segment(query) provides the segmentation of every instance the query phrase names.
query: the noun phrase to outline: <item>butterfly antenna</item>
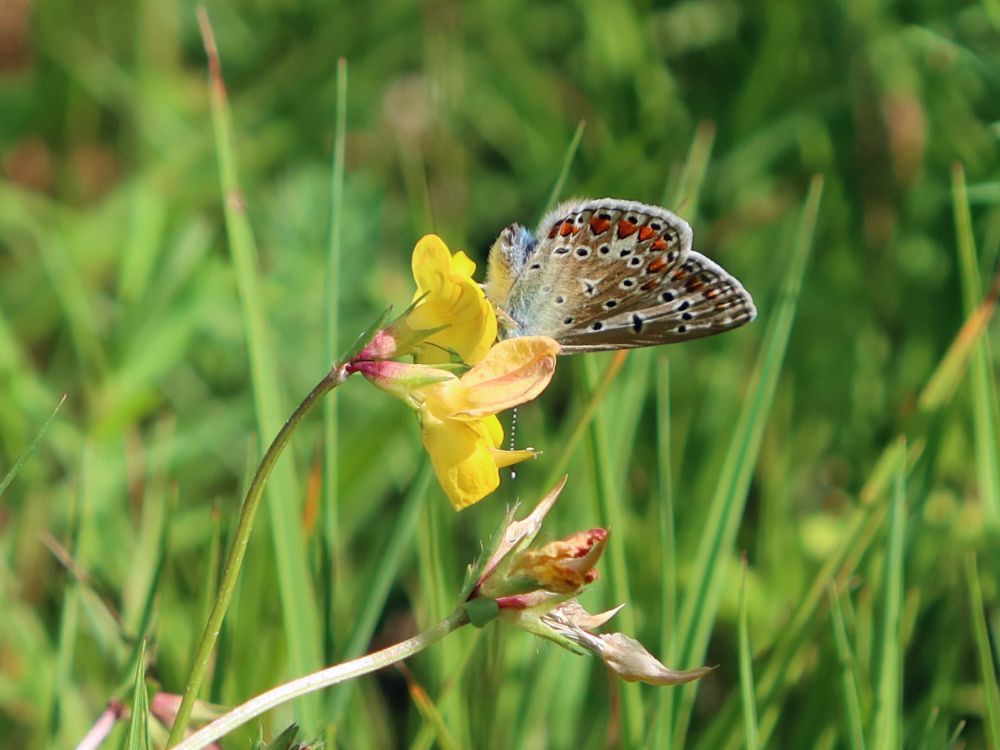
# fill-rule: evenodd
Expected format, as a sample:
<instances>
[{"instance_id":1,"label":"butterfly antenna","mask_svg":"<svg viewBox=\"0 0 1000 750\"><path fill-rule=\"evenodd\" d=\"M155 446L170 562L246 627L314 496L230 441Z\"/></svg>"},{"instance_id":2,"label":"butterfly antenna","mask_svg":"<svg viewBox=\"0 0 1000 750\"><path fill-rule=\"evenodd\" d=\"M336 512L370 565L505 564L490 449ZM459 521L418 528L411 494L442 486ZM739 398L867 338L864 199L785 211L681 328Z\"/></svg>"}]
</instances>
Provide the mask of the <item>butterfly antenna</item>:
<instances>
[{"instance_id":1,"label":"butterfly antenna","mask_svg":"<svg viewBox=\"0 0 1000 750\"><path fill-rule=\"evenodd\" d=\"M510 433L509 450L515 450L515 442L518 408L514 407L511 414L511 424ZM516 470L513 466L511 469L511 480L516 479Z\"/></svg>"}]
</instances>

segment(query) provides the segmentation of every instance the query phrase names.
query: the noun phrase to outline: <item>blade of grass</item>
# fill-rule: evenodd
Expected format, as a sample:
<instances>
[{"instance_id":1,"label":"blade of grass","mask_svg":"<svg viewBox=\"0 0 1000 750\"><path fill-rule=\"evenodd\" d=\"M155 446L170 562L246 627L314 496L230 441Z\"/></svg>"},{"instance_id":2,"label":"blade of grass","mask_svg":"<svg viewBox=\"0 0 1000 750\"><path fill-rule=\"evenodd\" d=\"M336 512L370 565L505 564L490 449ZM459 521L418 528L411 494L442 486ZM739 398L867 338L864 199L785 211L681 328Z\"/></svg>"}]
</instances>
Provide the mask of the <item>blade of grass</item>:
<instances>
[{"instance_id":1,"label":"blade of grass","mask_svg":"<svg viewBox=\"0 0 1000 750\"><path fill-rule=\"evenodd\" d=\"M540 216L539 220L555 206L565 186L571 166L581 142L585 126L585 121L581 120L578 125L564 155L560 172L547 199Z\"/></svg>"},{"instance_id":2,"label":"blade of grass","mask_svg":"<svg viewBox=\"0 0 1000 750\"><path fill-rule=\"evenodd\" d=\"M666 187L663 192L662 203L680 216L693 217L697 212L699 198L713 148L716 128L713 122L701 122L698 127L689 149L685 164L675 187Z\"/></svg>"},{"instance_id":3,"label":"blade of grass","mask_svg":"<svg viewBox=\"0 0 1000 750\"><path fill-rule=\"evenodd\" d=\"M976 345L985 331L993 315L1000 292L1000 272L994 278L989 291L983 300L968 317L933 374L918 397L918 405L922 415L935 413L953 394L961 381ZM925 426L925 422L917 421L916 425L910 430L916 432Z\"/></svg>"},{"instance_id":4,"label":"blade of grass","mask_svg":"<svg viewBox=\"0 0 1000 750\"><path fill-rule=\"evenodd\" d=\"M969 553L965 560L965 574L969 594L970 612L984 696L986 723L990 748L1000 748L1000 690L997 683L996 666L993 660L975 553Z\"/></svg>"},{"instance_id":5,"label":"blade of grass","mask_svg":"<svg viewBox=\"0 0 1000 750\"><path fill-rule=\"evenodd\" d=\"M167 200L164 194L151 188L150 184L138 180L129 198L129 225L118 271L118 298L132 305L145 299L156 264L164 248L162 240L167 212Z\"/></svg>"},{"instance_id":6,"label":"blade of grass","mask_svg":"<svg viewBox=\"0 0 1000 750\"><path fill-rule=\"evenodd\" d=\"M454 511L443 502L424 503L416 534L417 566L421 595L420 615L429 623L440 621L454 605L455 589L448 572L460 570L463 564L454 558L454 545L447 543L454 535ZM450 736L456 739L460 746L468 746L471 742L469 727L470 718L461 705L465 691L460 687L439 699L437 706L448 723ZM434 673L443 676L459 675L463 655L460 637L445 639L426 659L434 663ZM440 680L434 684L440 686Z\"/></svg>"},{"instance_id":7,"label":"blade of grass","mask_svg":"<svg viewBox=\"0 0 1000 750\"><path fill-rule=\"evenodd\" d=\"M200 601L197 610L199 615L198 622L207 621L211 614L212 605L218 595L218 589L222 564L225 536L217 501L213 507L210 517L208 550L204 555L202 589L200 593ZM232 637L233 618L229 618L220 634L216 664L208 690L209 700L220 700L225 682L225 672L221 667L230 657ZM244 598L237 592L237 613Z\"/></svg>"},{"instance_id":8,"label":"blade of grass","mask_svg":"<svg viewBox=\"0 0 1000 750\"><path fill-rule=\"evenodd\" d=\"M959 721L945 746L946 750L952 750L958 747L958 743L962 733L965 730L966 722L964 719Z\"/></svg>"},{"instance_id":9,"label":"blade of grass","mask_svg":"<svg viewBox=\"0 0 1000 750\"><path fill-rule=\"evenodd\" d=\"M139 639L144 635L153 612L153 604L165 557L169 530L170 512L175 506L176 489L167 490L165 475L157 474L152 477L143 500L131 565L123 587L122 604L122 618L127 631ZM159 444L165 444L171 439L173 430L172 420L167 419L160 423L155 440Z\"/></svg>"},{"instance_id":10,"label":"blade of grass","mask_svg":"<svg viewBox=\"0 0 1000 750\"><path fill-rule=\"evenodd\" d=\"M660 646L661 660L667 665L675 664L677 613L677 574L672 475L672 460L669 356L658 354L656 371L657 435L658 474L659 480L658 497L659 540L661 565L660 588L661 613L660 618L661 641ZM672 704L670 691L662 690L658 692L659 701L657 729L653 739L658 746L663 746L671 721L668 713Z\"/></svg>"},{"instance_id":11,"label":"blade of grass","mask_svg":"<svg viewBox=\"0 0 1000 750\"><path fill-rule=\"evenodd\" d=\"M373 578L363 589L366 593L361 610L354 618L354 629L342 653L338 655L340 660L346 660L362 653L370 641L379 617L414 536L423 503L430 485L432 470L429 462L425 462L405 499L396 519L396 524L387 538L387 547L374 570ZM347 682L332 691L334 696L327 714L327 721L336 728L341 722L353 690L353 682Z\"/></svg>"},{"instance_id":12,"label":"blade of grass","mask_svg":"<svg viewBox=\"0 0 1000 750\"><path fill-rule=\"evenodd\" d=\"M598 409L621 370L628 355L627 351L623 350L615 353L596 386L592 389L580 413L566 437L560 440L562 447L543 485L547 487L552 486L565 474L576 448L585 435Z\"/></svg>"},{"instance_id":13,"label":"blade of grass","mask_svg":"<svg viewBox=\"0 0 1000 750\"><path fill-rule=\"evenodd\" d=\"M406 678L408 691L423 720L426 729L443 750L458 750L461 746L454 739L446 721L434 702L423 687L405 666L401 664L401 670Z\"/></svg>"},{"instance_id":14,"label":"blade of grass","mask_svg":"<svg viewBox=\"0 0 1000 750\"><path fill-rule=\"evenodd\" d=\"M812 180L803 210L777 309L768 327L743 408L738 419L711 503L706 523L689 579L694 584L685 598L680 617L678 666L682 668L699 663L703 660L718 607L725 567L720 558L730 553L739 527L750 481L768 414L773 400L779 374L795 314L797 299L816 225L823 182L819 175ZM671 731L675 747L683 746L697 687L696 682L674 692L674 725Z\"/></svg>"},{"instance_id":15,"label":"blade of grass","mask_svg":"<svg viewBox=\"0 0 1000 750\"><path fill-rule=\"evenodd\" d=\"M12 191L4 191L5 195L0 203L0 215L4 220L16 223L35 240L41 265L48 277L54 295L62 309L68 332L78 355L81 375L103 375L106 368L106 354L98 332L100 328L92 299L89 294L82 275L72 260L76 255L71 248L72 243L58 226L61 222L59 214L55 212L43 218L34 214L24 201L17 200L19 193Z\"/></svg>"},{"instance_id":16,"label":"blade of grass","mask_svg":"<svg viewBox=\"0 0 1000 750\"><path fill-rule=\"evenodd\" d=\"M256 273L257 251L238 181L230 112L216 46L206 10L201 6L198 15L209 65L212 119L216 139L226 223L246 330L259 431L261 435L278 435L283 423L279 386ZM270 499L268 506L274 543L279 590L290 669L294 674L304 674L315 670L321 662L319 617L305 553L305 545L298 522L296 499L301 497L293 465L288 461L270 464L273 474L268 492ZM218 600L198 648L193 670L167 744L176 744L183 732L199 689L241 566L256 507L256 500L244 506L231 557L228 561ZM318 697L312 694L297 704L306 727L318 727ZM308 409L316 401L310 395L302 405Z\"/></svg>"},{"instance_id":17,"label":"blade of grass","mask_svg":"<svg viewBox=\"0 0 1000 750\"><path fill-rule=\"evenodd\" d=\"M664 663L673 665L676 661L678 616L676 545L674 522L671 445L669 358L663 354L658 354L656 362L657 436L659 491L659 540L663 574L661 576L661 652ZM702 122L698 126L676 185L664 187L662 202L679 214L695 215L713 147L716 130L714 123ZM674 722L672 692L659 690L658 720L654 737L656 743L662 745L669 734Z\"/></svg>"},{"instance_id":18,"label":"blade of grass","mask_svg":"<svg viewBox=\"0 0 1000 750\"><path fill-rule=\"evenodd\" d=\"M71 577L65 586L63 593L51 686L51 695L48 722L48 745L54 747L61 745L59 734L62 727L63 694L67 686L73 684L72 668L78 631L81 593L83 586L75 570L70 568ZM67 543L66 560L72 560L72 555L78 551L84 525L89 517L86 493L82 480L73 496L73 505L70 512L69 533ZM89 439L84 445L81 453L79 474L83 477L91 449Z\"/></svg>"},{"instance_id":19,"label":"blade of grass","mask_svg":"<svg viewBox=\"0 0 1000 750\"><path fill-rule=\"evenodd\" d=\"M925 724L920 734L919 744L914 746L919 750L934 750L941 746L939 737L935 737L935 729L937 722L940 717L940 710L937 706L933 706L928 712Z\"/></svg>"},{"instance_id":20,"label":"blade of grass","mask_svg":"<svg viewBox=\"0 0 1000 750\"><path fill-rule=\"evenodd\" d=\"M878 685L874 712L872 746L889 749L901 747L903 734L901 704L903 662L901 636L901 617L903 602L903 569L905 557L905 501L906 497L905 480L907 469L905 443L897 467L888 523L888 539L884 567L882 626L880 636L880 661Z\"/></svg>"},{"instance_id":21,"label":"blade of grass","mask_svg":"<svg viewBox=\"0 0 1000 750\"><path fill-rule=\"evenodd\" d=\"M472 658L480 648L480 641L484 630L477 628L464 645L462 654L454 673L449 675L439 691L436 700L427 697L436 712L441 713L437 706L441 706L451 693L455 692L467 670ZM430 721L430 717L425 715L423 724L410 744L410 750L418 750L429 748L437 741L444 744L438 737L439 729L437 721ZM405 665L401 665L405 674L409 675Z\"/></svg>"},{"instance_id":22,"label":"blade of grass","mask_svg":"<svg viewBox=\"0 0 1000 750\"><path fill-rule=\"evenodd\" d=\"M0 379L7 383L9 397L17 403L25 416L36 414L39 410L47 411L55 396L50 394L48 383L43 383L35 365L23 350L24 343L19 340L5 310L0 305ZM0 201L3 201L3 189L0 185ZM6 428L8 435L13 432L9 424ZM22 432L18 431L15 435L20 439ZM26 437L27 430L22 430Z\"/></svg>"},{"instance_id":23,"label":"blade of grass","mask_svg":"<svg viewBox=\"0 0 1000 750\"><path fill-rule=\"evenodd\" d=\"M50 415L42 425L29 445L16 460L0 481L0 498L13 480L24 463L32 454L36 449L45 435L60 409L68 397L64 394L59 400Z\"/></svg>"},{"instance_id":24,"label":"blade of grass","mask_svg":"<svg viewBox=\"0 0 1000 750\"><path fill-rule=\"evenodd\" d=\"M591 457L595 480L598 517L602 526L609 529L625 529L621 489L625 479L615 469L615 464L608 445L609 423L601 409L597 409L590 426ZM631 601L628 568L625 555L625 536L611 534L607 546L605 556L608 561L609 583L609 593L612 600L619 603ZM643 716L640 688L635 684L621 684L620 691L627 746L638 746L643 730L642 724ZM592 356L581 361L589 392L593 392L596 387L598 376L596 362ZM635 632L634 608L626 607L617 617L623 632Z\"/></svg>"},{"instance_id":25,"label":"blade of grass","mask_svg":"<svg viewBox=\"0 0 1000 750\"><path fill-rule=\"evenodd\" d=\"M331 578L324 590L325 606L325 661L332 661L342 621L336 615L341 598L341 547L338 503L339 497L339 472L338 397L335 391L325 399L323 407L324 433L323 555L324 571ZM330 223L326 278L324 360L322 366L329 367L339 354L340 261L342 241L348 68L344 57L338 61L336 88L335 138L332 160Z\"/></svg>"},{"instance_id":26,"label":"blade of grass","mask_svg":"<svg viewBox=\"0 0 1000 750\"><path fill-rule=\"evenodd\" d=\"M852 520L835 554L830 557L814 578L809 589L771 650L771 655L758 682L758 705L767 710L779 702L792 686L786 678L790 666L798 654L810 643L809 636L816 627L817 616L830 580L834 578L837 589L841 589L873 541L887 514L887 506L875 503L886 491L894 476L893 468L898 465L904 444L901 438L887 445L859 493L862 507ZM907 469L912 472L921 446L926 443L926 432L954 393L963 376L972 348L985 331L996 304L1000 278L999 274L985 299L963 325L918 397L918 414L906 430ZM739 705L731 697L716 715L711 728L699 739L698 748L729 748L738 745Z\"/></svg>"},{"instance_id":27,"label":"blade of grass","mask_svg":"<svg viewBox=\"0 0 1000 750\"><path fill-rule=\"evenodd\" d=\"M631 353L615 388L614 398L604 405L605 423L608 430L606 440L611 452L611 466L616 473L625 474L630 467L636 445L642 443L644 438L640 432L643 423L642 419L650 392L651 370L654 352L652 348L645 348ZM613 414L613 418L606 417Z\"/></svg>"},{"instance_id":28,"label":"blade of grass","mask_svg":"<svg viewBox=\"0 0 1000 750\"><path fill-rule=\"evenodd\" d=\"M152 503L144 502L139 534L140 540L134 558L137 562L137 574L129 578L133 600L136 604L131 620L128 611L123 611L123 621L128 632L137 640L133 642L128 662L130 666L143 657L139 650L145 646L145 635L151 631L157 593L167 555L171 515L177 504L177 487L172 487L169 492L163 487ZM152 507L147 514L146 506L158 503L160 508Z\"/></svg>"},{"instance_id":29,"label":"blade of grass","mask_svg":"<svg viewBox=\"0 0 1000 750\"><path fill-rule=\"evenodd\" d=\"M850 750L864 750L865 746L860 697L857 686L857 676L854 656L849 641L839 598L831 586L829 590L829 599L835 646L840 667L840 685L844 703L847 743Z\"/></svg>"},{"instance_id":30,"label":"blade of grass","mask_svg":"<svg viewBox=\"0 0 1000 750\"><path fill-rule=\"evenodd\" d=\"M997 392L991 366L992 360L988 338L980 337L972 352L969 375L972 387L974 433L979 496L982 502L987 526L993 535L1000 533L1000 473L997 434ZM963 168L959 162L952 167L952 196L964 314L968 316L974 312L982 294L982 284L977 265L977 256Z\"/></svg>"},{"instance_id":31,"label":"blade of grass","mask_svg":"<svg viewBox=\"0 0 1000 750\"><path fill-rule=\"evenodd\" d=\"M756 750L760 747L752 665L752 657L747 618L746 593L747 562L745 555L742 564L742 581L739 606L739 661L740 691L741 701L743 705L745 744L747 750Z\"/></svg>"},{"instance_id":32,"label":"blade of grass","mask_svg":"<svg viewBox=\"0 0 1000 750\"><path fill-rule=\"evenodd\" d=\"M129 727L126 742L126 750L152 750L148 718L149 716L149 703L147 690L145 682L145 639L143 639L139 648L133 683L133 693L129 721Z\"/></svg>"},{"instance_id":33,"label":"blade of grass","mask_svg":"<svg viewBox=\"0 0 1000 750\"><path fill-rule=\"evenodd\" d=\"M78 630L79 618L81 585L76 579L67 584L63 595L54 665L52 677L52 691L49 718L49 746L58 748L62 743L60 738L63 722L63 692L66 686L72 684L72 667Z\"/></svg>"}]
</instances>

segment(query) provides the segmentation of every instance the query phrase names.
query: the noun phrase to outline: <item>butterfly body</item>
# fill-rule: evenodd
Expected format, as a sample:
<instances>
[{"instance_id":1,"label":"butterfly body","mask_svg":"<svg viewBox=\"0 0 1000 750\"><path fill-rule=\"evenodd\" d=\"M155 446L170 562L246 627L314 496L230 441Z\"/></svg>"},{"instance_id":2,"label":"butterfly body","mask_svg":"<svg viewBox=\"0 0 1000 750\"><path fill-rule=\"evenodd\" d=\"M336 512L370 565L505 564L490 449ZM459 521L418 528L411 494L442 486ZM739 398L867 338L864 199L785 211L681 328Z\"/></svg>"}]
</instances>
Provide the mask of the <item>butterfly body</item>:
<instances>
[{"instance_id":1,"label":"butterfly body","mask_svg":"<svg viewBox=\"0 0 1000 750\"><path fill-rule=\"evenodd\" d=\"M714 262L692 249L693 233L687 222L665 209L632 201L606 198L568 201L544 216L535 234L517 224L507 227L491 248L485 292L498 311L502 338L542 334L558 340L564 353L639 347L675 342L716 334L746 324L757 316L753 301L740 282Z\"/></svg>"}]
</instances>

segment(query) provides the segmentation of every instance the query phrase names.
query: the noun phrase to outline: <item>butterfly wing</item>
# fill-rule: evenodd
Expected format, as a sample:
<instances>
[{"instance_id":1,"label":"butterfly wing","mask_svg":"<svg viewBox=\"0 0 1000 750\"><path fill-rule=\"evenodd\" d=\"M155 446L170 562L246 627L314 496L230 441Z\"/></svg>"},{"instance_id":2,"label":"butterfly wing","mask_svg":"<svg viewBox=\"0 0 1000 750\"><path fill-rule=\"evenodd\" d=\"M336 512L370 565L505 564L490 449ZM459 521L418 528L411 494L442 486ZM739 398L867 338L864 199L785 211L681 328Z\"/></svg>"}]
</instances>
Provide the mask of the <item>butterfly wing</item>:
<instances>
[{"instance_id":1,"label":"butterfly wing","mask_svg":"<svg viewBox=\"0 0 1000 750\"><path fill-rule=\"evenodd\" d=\"M744 325L757 315L752 299L738 280L712 261L692 249L692 231L684 220L660 207L610 198L566 202L544 217L535 236L529 234L517 248L517 260L502 298L490 297L514 324L504 332L505 337L544 334L559 340L565 353L651 346L712 335Z\"/></svg>"},{"instance_id":2,"label":"butterfly wing","mask_svg":"<svg viewBox=\"0 0 1000 750\"><path fill-rule=\"evenodd\" d=\"M581 326L558 337L566 353L607 349L630 348L672 343L713 335L742 326L756 318L756 310L749 295L739 282L719 266L696 251L690 251L676 268L657 278L657 282L643 281L638 294L616 305L617 314L600 316L588 309L580 315ZM604 302L597 308L602 311L609 302Z\"/></svg>"}]
</instances>

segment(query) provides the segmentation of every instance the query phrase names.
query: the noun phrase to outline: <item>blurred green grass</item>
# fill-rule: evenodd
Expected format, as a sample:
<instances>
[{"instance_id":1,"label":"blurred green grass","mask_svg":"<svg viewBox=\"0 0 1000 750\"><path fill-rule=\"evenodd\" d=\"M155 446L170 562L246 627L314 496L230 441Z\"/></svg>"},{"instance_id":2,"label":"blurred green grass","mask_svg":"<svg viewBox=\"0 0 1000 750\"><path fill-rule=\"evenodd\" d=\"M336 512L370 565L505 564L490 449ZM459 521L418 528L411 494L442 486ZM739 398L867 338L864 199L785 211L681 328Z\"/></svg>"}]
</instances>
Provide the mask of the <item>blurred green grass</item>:
<instances>
[{"instance_id":1,"label":"blurred green grass","mask_svg":"<svg viewBox=\"0 0 1000 750\"><path fill-rule=\"evenodd\" d=\"M255 294L271 343L272 396L289 410L329 366L327 295L338 57L349 64L336 341L347 343L388 305L410 300L409 253L420 234L433 230L481 263L496 232L511 221L535 222L555 186L580 121L586 122L561 195L609 195L684 206L699 247L746 281L762 314L755 325L717 338L629 356L597 408L592 430L569 442L611 355L561 361L554 386L519 415L519 439L547 453L484 503L456 516L426 474L413 416L360 381L338 390L337 485L329 496L311 489L323 470L325 425L317 413L296 435L285 458L288 495L266 498L204 698L234 704L303 668L401 638L446 614L465 569L515 496L534 500L568 445L569 485L546 530L552 536L613 521L612 547L585 605L600 609L628 590L627 629L665 657L720 665L694 689L669 693L610 682L600 666L500 628L457 633L408 665L437 712L408 697L406 680L393 671L269 716L268 732L306 718L305 736L321 735L334 720L340 746L430 746L446 726L445 746L590 747L652 745L680 732L689 747L735 747L745 742L741 679L755 681L759 744L777 747L944 747L955 733L968 748L992 743L999 722L996 685L998 531L995 325L975 348L952 399L917 400L988 287L1000 253L1000 14L995 3L925 3L690 0L679 3L387 2L365 5L261 2L209 5L231 100L241 195L257 245ZM146 635L151 687L182 691L247 478L277 416L256 405L238 278L229 248L194 4L119 1L85 6L55 0L0 9L0 430L0 478L27 452L64 392L68 399L0 499L0 745L73 747L113 697L131 705L140 641ZM745 509L732 539L709 558L700 557L728 452L749 446L733 434L751 391L751 369L785 300L782 290L812 175L823 175L823 195L794 320L747 482L730 500ZM709 573L719 602L701 613L707 654L681 643L681 618ZM301 558L298 601L280 581L291 554ZM334 525L307 512L324 497L337 498ZM900 475L900 435L906 435L907 478ZM126 721L108 746L126 742ZM50 550L65 549L69 569Z\"/></svg>"}]
</instances>

